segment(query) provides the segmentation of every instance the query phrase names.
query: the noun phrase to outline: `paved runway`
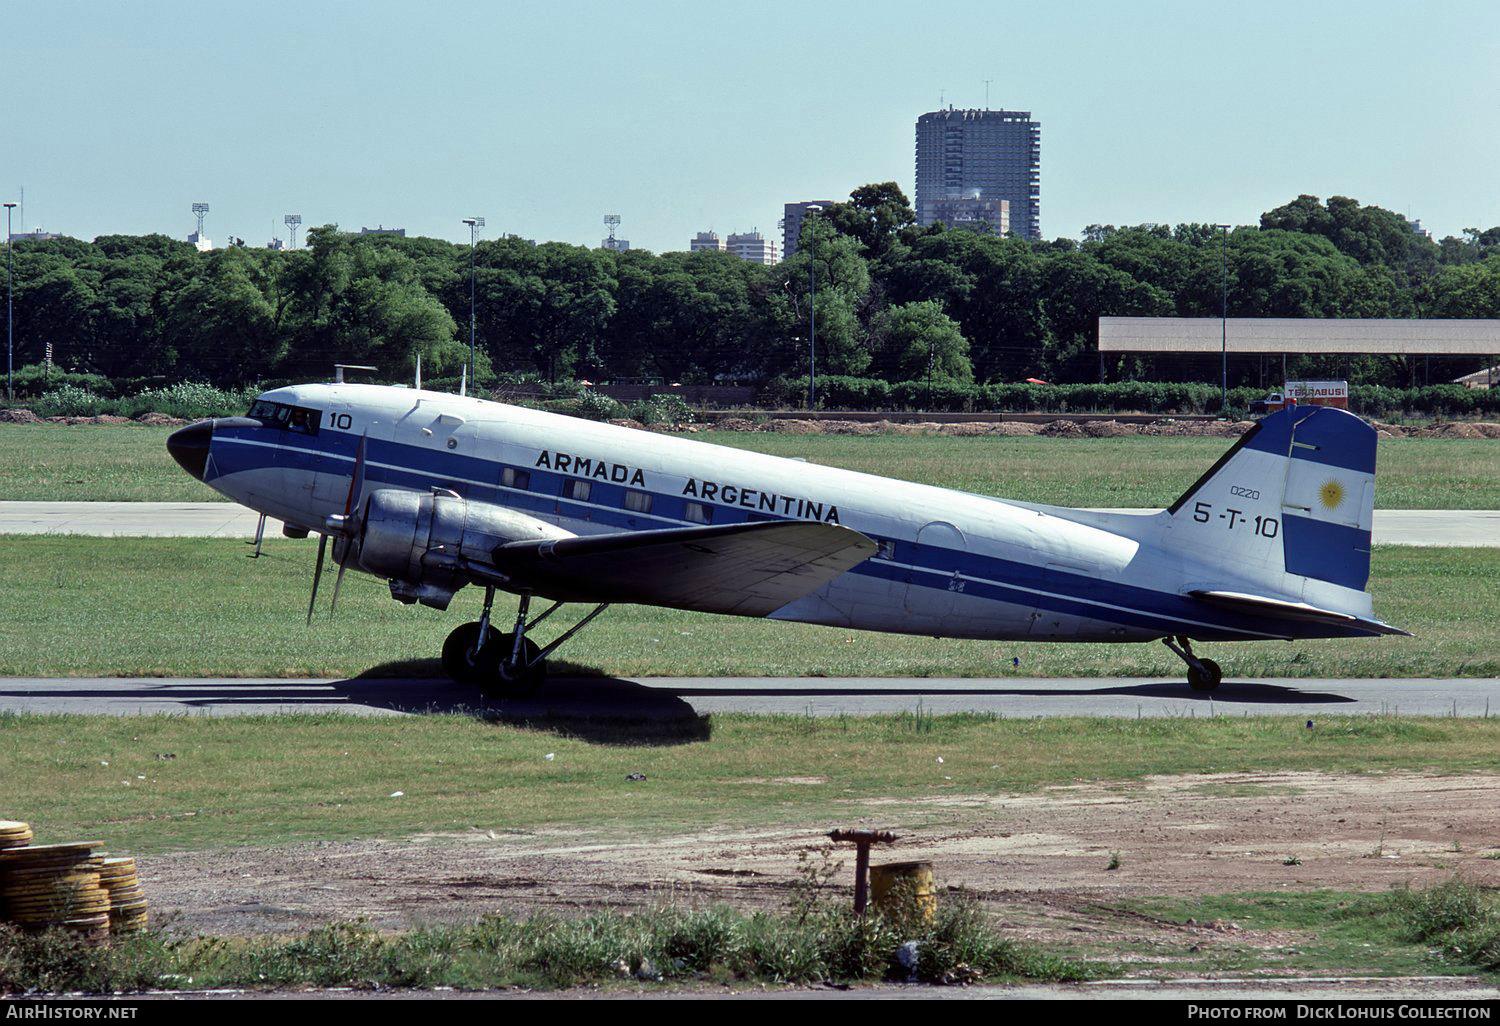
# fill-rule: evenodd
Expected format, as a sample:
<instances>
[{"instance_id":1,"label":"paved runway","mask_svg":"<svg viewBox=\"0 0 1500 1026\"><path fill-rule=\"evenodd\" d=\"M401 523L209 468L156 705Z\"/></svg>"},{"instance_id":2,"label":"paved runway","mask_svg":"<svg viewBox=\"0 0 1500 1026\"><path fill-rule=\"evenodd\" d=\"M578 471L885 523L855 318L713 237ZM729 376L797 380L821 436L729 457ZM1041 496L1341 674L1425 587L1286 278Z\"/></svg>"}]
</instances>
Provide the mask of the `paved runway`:
<instances>
[{"instance_id":1,"label":"paved runway","mask_svg":"<svg viewBox=\"0 0 1500 1026\"><path fill-rule=\"evenodd\" d=\"M518 717L555 716L661 720L726 711L824 716L913 712L983 712L1007 717L1104 716L1121 718L1285 715L1314 720L1327 715L1500 716L1500 679L1297 679L1227 680L1212 694L1195 693L1184 683L1163 678L1049 679L1015 677L974 679L810 678L561 678L550 681L537 699L487 703L475 689L443 680L375 679L330 680L101 678L67 679L0 678L0 711L113 715L177 714L214 716L339 711L362 715L489 712Z\"/></svg>"},{"instance_id":2,"label":"paved runway","mask_svg":"<svg viewBox=\"0 0 1500 1026\"><path fill-rule=\"evenodd\" d=\"M173 503L135 502L0 502L0 534L72 534L94 536L155 536L254 537L258 515L247 508L227 502ZM1455 547L1500 547L1500 510L1473 511L1433 510L1376 510L1374 524L1374 543ZM266 537L277 537L282 526L279 521L268 521ZM1122 510L1118 512L1146 513L1151 510Z\"/></svg>"}]
</instances>

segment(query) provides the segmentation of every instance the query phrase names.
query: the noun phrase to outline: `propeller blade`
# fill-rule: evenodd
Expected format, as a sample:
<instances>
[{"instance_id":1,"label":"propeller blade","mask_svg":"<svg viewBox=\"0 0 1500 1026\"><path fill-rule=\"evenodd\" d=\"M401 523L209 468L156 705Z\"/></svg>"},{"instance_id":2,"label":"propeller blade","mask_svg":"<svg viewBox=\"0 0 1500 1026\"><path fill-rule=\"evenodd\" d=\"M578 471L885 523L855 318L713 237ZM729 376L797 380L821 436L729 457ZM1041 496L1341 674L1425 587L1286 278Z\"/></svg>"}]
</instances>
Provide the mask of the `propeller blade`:
<instances>
[{"instance_id":1,"label":"propeller blade","mask_svg":"<svg viewBox=\"0 0 1500 1026\"><path fill-rule=\"evenodd\" d=\"M314 607L320 579L323 568L328 534L320 534L320 538L316 562L314 578L307 616L307 625L311 625Z\"/></svg>"},{"instance_id":2,"label":"propeller blade","mask_svg":"<svg viewBox=\"0 0 1500 1026\"><path fill-rule=\"evenodd\" d=\"M330 609L330 618L336 611L337 605L342 582L345 573L346 565L346 561L340 561L339 569L336 578L334 591L332 597Z\"/></svg>"},{"instance_id":3,"label":"propeller blade","mask_svg":"<svg viewBox=\"0 0 1500 1026\"><path fill-rule=\"evenodd\" d=\"M344 510L344 516L348 516L359 506L364 486L366 455L368 437L367 432L361 437L357 452L356 459Z\"/></svg>"}]
</instances>

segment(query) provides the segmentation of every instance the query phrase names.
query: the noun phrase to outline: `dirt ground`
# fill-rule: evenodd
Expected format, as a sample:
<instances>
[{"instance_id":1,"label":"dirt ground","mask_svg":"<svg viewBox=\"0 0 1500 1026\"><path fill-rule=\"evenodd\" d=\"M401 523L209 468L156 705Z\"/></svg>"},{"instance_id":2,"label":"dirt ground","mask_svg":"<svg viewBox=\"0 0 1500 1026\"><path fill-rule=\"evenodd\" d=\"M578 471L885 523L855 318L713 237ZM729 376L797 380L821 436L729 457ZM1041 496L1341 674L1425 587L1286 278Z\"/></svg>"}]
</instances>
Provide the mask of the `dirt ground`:
<instances>
[{"instance_id":1,"label":"dirt ground","mask_svg":"<svg viewBox=\"0 0 1500 1026\"><path fill-rule=\"evenodd\" d=\"M980 898L1011 937L1042 942L1147 947L1284 947L1288 938L1243 930L1231 923L1173 924L1110 907L1124 897L1319 890L1379 891L1402 885L1427 886L1461 875L1475 883L1500 887L1500 776L1275 774L1151 778L1134 785L1079 784L1026 795L870 800L858 823L809 823L799 828L620 837L561 830L519 833L479 830L390 841L333 842L152 856L139 859L141 878L155 912L182 930L207 934L297 933L334 920L364 918L379 929L471 920L486 913L577 912L605 907L628 909L662 903L728 904L741 909L784 908L809 866L826 865L822 853L834 850L824 833L835 825L890 828L902 836L893 848L877 849L873 861L931 860L940 892L959 886ZM852 851L841 849L838 884L852 880ZM782 781L787 788L822 786L816 777Z\"/></svg>"}]
</instances>

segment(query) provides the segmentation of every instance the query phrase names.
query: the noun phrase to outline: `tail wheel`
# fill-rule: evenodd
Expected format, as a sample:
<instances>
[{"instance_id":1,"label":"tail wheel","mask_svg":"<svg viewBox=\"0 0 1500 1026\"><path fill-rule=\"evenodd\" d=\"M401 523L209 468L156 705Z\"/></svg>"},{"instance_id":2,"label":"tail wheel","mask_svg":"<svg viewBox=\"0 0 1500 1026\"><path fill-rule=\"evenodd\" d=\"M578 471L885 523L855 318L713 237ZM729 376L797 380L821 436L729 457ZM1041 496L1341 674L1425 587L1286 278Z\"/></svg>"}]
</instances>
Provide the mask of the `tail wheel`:
<instances>
[{"instance_id":1,"label":"tail wheel","mask_svg":"<svg viewBox=\"0 0 1500 1026\"><path fill-rule=\"evenodd\" d=\"M480 683L483 678L483 671L477 650L481 623L475 621L460 625L449 634L442 647L441 664L445 673L456 682L468 684ZM492 646L495 637L493 630L490 637Z\"/></svg>"},{"instance_id":2,"label":"tail wheel","mask_svg":"<svg viewBox=\"0 0 1500 1026\"><path fill-rule=\"evenodd\" d=\"M527 697L540 689L546 677L545 661L539 659L540 648L528 638L522 638L519 664L513 667L509 665L514 646L514 635L510 633L492 633L489 642L478 655L478 682L485 696L502 699Z\"/></svg>"},{"instance_id":3,"label":"tail wheel","mask_svg":"<svg viewBox=\"0 0 1500 1026\"><path fill-rule=\"evenodd\" d=\"M1202 668L1188 667L1188 682L1194 690L1207 692L1215 690L1222 681L1222 671L1218 663L1211 659L1204 658L1199 660Z\"/></svg>"}]
</instances>

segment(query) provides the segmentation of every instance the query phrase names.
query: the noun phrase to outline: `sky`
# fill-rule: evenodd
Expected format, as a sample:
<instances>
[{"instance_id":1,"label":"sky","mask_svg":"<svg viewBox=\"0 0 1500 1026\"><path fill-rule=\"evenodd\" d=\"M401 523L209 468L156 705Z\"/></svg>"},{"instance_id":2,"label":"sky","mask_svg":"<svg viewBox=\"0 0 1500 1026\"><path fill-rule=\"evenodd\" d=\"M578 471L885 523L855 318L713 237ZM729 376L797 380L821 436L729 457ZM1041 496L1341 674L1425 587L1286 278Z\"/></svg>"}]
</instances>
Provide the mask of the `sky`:
<instances>
[{"instance_id":1,"label":"sky","mask_svg":"<svg viewBox=\"0 0 1500 1026\"><path fill-rule=\"evenodd\" d=\"M619 237L656 252L685 249L696 231L760 231L776 239L784 202L845 197L861 184L894 180L912 197L916 117L947 106L1030 111L1041 124L1041 227L1044 238L1077 237L1088 224L1258 223L1259 215L1302 194L1348 196L1420 219L1436 238L1500 224L1500 5L1493 0L1185 2L950 0L940 5L842 0L693 0L549 0L196 3L6 0L0 29L0 199L25 201L14 230L44 229L78 237L159 232L183 239L195 228L192 202L210 203L205 233L219 244L234 235L257 247L285 234L282 215L300 212L304 226L403 227L410 233L468 242L464 217L486 217L482 239L504 234L596 246L605 235L604 215L620 214Z\"/></svg>"}]
</instances>

